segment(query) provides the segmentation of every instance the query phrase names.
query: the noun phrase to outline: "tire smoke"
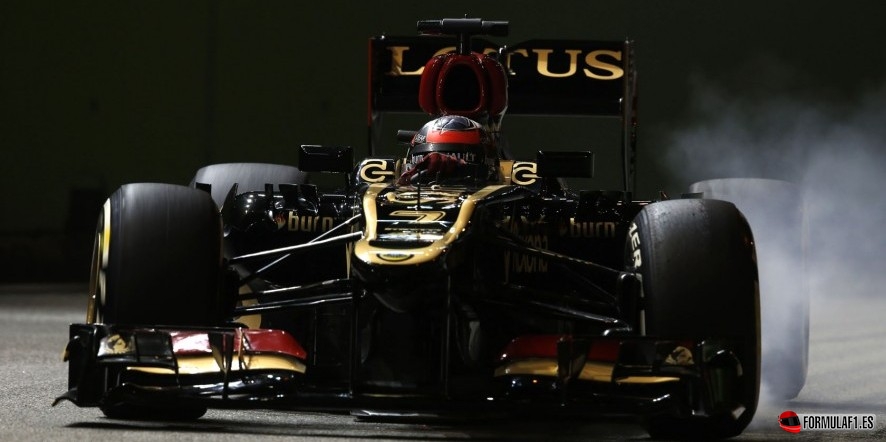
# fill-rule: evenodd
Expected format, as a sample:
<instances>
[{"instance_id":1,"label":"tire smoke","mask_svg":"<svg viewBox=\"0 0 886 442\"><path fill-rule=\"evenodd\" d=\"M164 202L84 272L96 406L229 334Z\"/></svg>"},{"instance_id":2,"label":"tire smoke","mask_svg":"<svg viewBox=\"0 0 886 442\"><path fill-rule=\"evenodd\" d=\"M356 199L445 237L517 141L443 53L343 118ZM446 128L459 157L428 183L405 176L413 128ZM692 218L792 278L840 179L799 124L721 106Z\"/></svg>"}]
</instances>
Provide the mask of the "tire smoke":
<instances>
[{"instance_id":1,"label":"tire smoke","mask_svg":"<svg viewBox=\"0 0 886 442\"><path fill-rule=\"evenodd\" d=\"M676 130L670 138L666 162L672 175L684 185L706 179L740 177L768 178L789 181L798 185L805 203L807 283L813 298L825 296L882 296L886 275L886 236L878 231L886 221L886 85L841 102L785 97L734 98L708 82L701 82L692 107L695 116L693 124ZM766 226L753 226L756 231Z\"/></svg>"},{"instance_id":2,"label":"tire smoke","mask_svg":"<svg viewBox=\"0 0 886 442\"><path fill-rule=\"evenodd\" d=\"M779 358L796 346L793 338L772 333L791 310L794 294L783 294L797 286L810 297L812 311L816 309L816 300L844 298L846 302L864 302L865 298L885 295L883 288L886 284L886 236L880 232L886 221L886 85L871 88L857 95L826 98L784 94L727 93L722 85L697 77L691 104L691 123L672 131L668 142L665 164L674 182L680 182L682 192L692 183L709 179L745 177L783 180L796 184L803 206L803 226L796 226L802 238L802 257L797 257L790 244L758 232L783 223L783 210L761 203L747 214L756 238L760 271L764 378L786 379L795 373L772 373L784 365ZM763 382L760 399L760 410L783 405L785 397L779 397ZM803 261L801 276L785 269L799 258ZM759 244L764 235L771 244ZM815 360L811 354L810 371Z\"/></svg>"}]
</instances>

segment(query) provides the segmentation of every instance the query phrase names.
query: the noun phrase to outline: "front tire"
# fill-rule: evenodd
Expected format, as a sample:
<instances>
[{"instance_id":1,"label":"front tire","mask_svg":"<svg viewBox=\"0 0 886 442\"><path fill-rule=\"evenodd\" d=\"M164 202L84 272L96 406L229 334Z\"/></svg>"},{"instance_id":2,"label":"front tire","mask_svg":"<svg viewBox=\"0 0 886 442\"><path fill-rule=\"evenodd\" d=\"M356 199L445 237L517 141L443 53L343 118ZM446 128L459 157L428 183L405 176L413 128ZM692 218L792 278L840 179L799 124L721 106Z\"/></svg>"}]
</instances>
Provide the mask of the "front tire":
<instances>
[{"instance_id":1,"label":"front tire","mask_svg":"<svg viewBox=\"0 0 886 442\"><path fill-rule=\"evenodd\" d=\"M154 183L125 184L106 201L98 225L91 280L92 297L87 322L123 325L172 326L217 326L222 324L229 307L221 294L221 223L218 209L207 192L182 186ZM100 407L107 417L126 419L195 419L206 413L206 407L198 405L183 405L164 408L123 403L106 403Z\"/></svg>"},{"instance_id":2,"label":"front tire","mask_svg":"<svg viewBox=\"0 0 886 442\"><path fill-rule=\"evenodd\" d=\"M221 324L227 306L223 305L220 293L221 255L221 222L217 207L206 192L177 185L154 183L125 184L109 198L104 207L97 234L101 239L93 268L94 278L97 282L96 322L134 325L213 326Z\"/></svg>"},{"instance_id":3,"label":"front tire","mask_svg":"<svg viewBox=\"0 0 886 442\"><path fill-rule=\"evenodd\" d=\"M645 335L659 338L703 340L726 339L732 343L732 350L740 363L741 369L730 390L733 402L715 410L706 410L705 414L673 416L669 415L651 416L647 422L647 429L653 437L689 437L722 438L739 435L752 419L757 405L760 378L759 355L759 311L756 267L753 238L749 227L741 214L732 204L720 200L667 200L647 205L636 217L630 231L628 246L628 268L642 275Z\"/></svg>"}]
</instances>

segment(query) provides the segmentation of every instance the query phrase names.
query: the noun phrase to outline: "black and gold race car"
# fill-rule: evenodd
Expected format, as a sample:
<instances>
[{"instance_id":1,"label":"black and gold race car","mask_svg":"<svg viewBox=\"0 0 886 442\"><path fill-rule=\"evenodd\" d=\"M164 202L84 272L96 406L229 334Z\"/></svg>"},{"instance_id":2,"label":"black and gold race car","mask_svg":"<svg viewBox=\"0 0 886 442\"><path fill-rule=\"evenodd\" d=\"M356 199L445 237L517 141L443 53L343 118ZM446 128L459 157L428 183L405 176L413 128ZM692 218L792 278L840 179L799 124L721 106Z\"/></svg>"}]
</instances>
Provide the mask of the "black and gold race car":
<instances>
[{"instance_id":1,"label":"black and gold race car","mask_svg":"<svg viewBox=\"0 0 886 442\"><path fill-rule=\"evenodd\" d=\"M139 183L124 185L107 199L98 222L86 322L72 325L66 351L70 390L59 398L84 406L98 406L111 418L198 418L210 407L286 407L294 409L347 410L367 417L415 413L438 414L484 411L550 414L636 414L653 435L721 437L739 434L755 414L761 377L760 307L754 237L744 215L729 201L700 198L648 201L632 200L636 135L636 72L632 42L535 40L501 48L477 36L506 36L508 22L463 18L419 21L419 37L384 36L370 39L369 153L357 161L352 147L301 145L297 166L248 163L210 165L199 170L190 185ZM591 177L595 156L590 152L542 150L531 160L512 159L502 134L504 112L515 114L606 116L620 118L623 188L613 191L569 189L566 178ZM419 131L399 131L406 155L378 156L382 114L423 111L434 120Z\"/></svg>"}]
</instances>

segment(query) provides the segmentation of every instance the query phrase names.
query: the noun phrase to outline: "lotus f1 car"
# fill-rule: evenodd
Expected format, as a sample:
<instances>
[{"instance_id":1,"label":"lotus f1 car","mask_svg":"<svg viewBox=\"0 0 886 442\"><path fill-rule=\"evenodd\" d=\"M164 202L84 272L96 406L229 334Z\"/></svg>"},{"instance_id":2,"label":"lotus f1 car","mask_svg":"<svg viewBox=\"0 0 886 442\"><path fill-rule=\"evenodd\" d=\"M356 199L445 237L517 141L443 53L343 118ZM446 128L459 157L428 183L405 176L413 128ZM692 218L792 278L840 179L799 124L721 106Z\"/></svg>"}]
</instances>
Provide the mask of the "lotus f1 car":
<instances>
[{"instance_id":1,"label":"lotus f1 car","mask_svg":"<svg viewBox=\"0 0 886 442\"><path fill-rule=\"evenodd\" d=\"M508 23L469 18L419 21L419 37L377 37L370 40L370 149L358 162L351 147L303 145L296 166L247 163L210 165L198 171L191 185L140 183L124 185L107 199L98 222L86 322L71 325L67 355L70 391L59 397L85 407L99 406L109 418L200 417L208 407L289 407L295 409L348 410L368 416L479 410L564 414L637 414L653 435L723 437L739 434L755 414L760 380L759 298L753 234L742 214L730 202L698 198L652 201L632 200L636 130L636 72L632 42L536 40L501 48L474 36L505 36ZM592 176L593 153L544 150L528 161L511 158L500 134L505 111L517 114L603 116L621 118L624 187L616 191L569 189L565 178ZM408 174L411 158L377 156L383 113L422 111L434 117L464 117L479 123L495 153L453 180L430 173ZM333 190L314 183L312 176L338 174ZM401 130L398 137L414 147L426 134ZM474 153L459 150L458 164Z\"/></svg>"}]
</instances>

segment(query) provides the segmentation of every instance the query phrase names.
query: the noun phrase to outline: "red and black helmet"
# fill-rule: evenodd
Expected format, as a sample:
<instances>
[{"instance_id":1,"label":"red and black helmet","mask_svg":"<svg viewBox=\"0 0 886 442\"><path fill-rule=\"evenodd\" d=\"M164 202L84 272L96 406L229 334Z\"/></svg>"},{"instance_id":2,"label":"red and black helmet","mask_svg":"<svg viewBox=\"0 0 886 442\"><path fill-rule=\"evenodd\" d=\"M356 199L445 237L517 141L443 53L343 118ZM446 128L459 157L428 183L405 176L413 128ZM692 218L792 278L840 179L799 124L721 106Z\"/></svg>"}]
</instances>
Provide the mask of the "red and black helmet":
<instances>
[{"instance_id":1,"label":"red and black helmet","mask_svg":"<svg viewBox=\"0 0 886 442\"><path fill-rule=\"evenodd\" d=\"M432 152L438 152L448 154L470 164L490 164L491 157L495 157L495 150L491 139L488 133L479 123L466 117L457 115L444 115L428 122L415 134L410 144L409 155L409 161L414 163L424 156Z\"/></svg>"}]
</instances>

